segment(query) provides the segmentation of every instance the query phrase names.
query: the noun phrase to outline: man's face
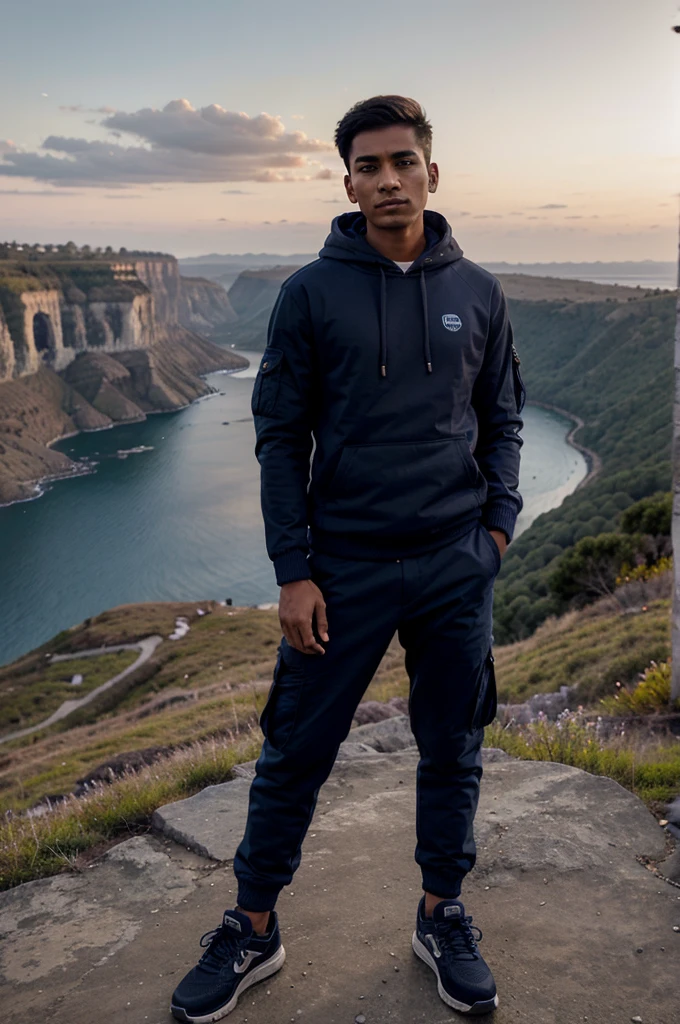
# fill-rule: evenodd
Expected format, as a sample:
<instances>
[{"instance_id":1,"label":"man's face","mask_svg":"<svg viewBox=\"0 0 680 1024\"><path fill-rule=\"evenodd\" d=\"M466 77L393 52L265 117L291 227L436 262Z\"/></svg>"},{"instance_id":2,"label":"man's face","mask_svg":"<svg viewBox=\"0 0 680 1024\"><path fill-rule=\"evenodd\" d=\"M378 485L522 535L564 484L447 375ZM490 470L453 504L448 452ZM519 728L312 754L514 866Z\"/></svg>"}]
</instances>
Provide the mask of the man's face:
<instances>
[{"instance_id":1,"label":"man's face","mask_svg":"<svg viewBox=\"0 0 680 1024\"><path fill-rule=\"evenodd\" d=\"M412 127L404 125L393 126L363 132L354 137L349 157L350 172L344 180L349 200L357 203L368 222L381 229L404 229L419 218L427 203L428 192L435 191L438 180L437 164L425 162L425 156Z\"/></svg>"}]
</instances>

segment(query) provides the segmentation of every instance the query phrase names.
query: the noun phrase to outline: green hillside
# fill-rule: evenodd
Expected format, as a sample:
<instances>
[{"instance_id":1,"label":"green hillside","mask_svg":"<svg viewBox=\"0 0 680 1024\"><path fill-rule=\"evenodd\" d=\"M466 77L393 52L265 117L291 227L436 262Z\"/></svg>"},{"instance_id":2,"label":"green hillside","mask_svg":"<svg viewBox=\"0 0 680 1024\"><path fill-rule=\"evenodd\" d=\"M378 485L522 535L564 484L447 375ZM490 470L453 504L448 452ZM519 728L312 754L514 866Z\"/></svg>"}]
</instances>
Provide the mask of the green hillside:
<instances>
[{"instance_id":1,"label":"green hillside","mask_svg":"<svg viewBox=\"0 0 680 1024\"><path fill-rule=\"evenodd\" d=\"M624 302L588 302L574 303L508 300L529 400L554 404L581 417L585 425L576 433L577 440L600 455L604 466L596 478L567 498L559 508L542 515L513 544L504 560L495 594L495 635L500 644L526 637L548 616L562 610L548 589L547 579L562 551L583 537L616 528L620 511L643 496L670 489L675 295L665 294Z\"/></svg>"}]
</instances>

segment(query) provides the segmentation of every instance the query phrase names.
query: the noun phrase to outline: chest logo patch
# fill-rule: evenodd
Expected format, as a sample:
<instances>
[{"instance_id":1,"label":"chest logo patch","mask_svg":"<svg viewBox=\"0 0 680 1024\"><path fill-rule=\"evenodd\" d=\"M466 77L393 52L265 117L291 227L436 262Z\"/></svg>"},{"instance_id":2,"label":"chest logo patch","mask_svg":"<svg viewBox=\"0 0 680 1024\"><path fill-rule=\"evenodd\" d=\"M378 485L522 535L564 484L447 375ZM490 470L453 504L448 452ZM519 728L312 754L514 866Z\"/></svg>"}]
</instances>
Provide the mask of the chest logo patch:
<instances>
[{"instance_id":1,"label":"chest logo patch","mask_svg":"<svg viewBox=\"0 0 680 1024\"><path fill-rule=\"evenodd\" d=\"M442 322L446 329L454 332L459 330L462 326L462 322L460 318L457 314L447 313L442 315Z\"/></svg>"}]
</instances>

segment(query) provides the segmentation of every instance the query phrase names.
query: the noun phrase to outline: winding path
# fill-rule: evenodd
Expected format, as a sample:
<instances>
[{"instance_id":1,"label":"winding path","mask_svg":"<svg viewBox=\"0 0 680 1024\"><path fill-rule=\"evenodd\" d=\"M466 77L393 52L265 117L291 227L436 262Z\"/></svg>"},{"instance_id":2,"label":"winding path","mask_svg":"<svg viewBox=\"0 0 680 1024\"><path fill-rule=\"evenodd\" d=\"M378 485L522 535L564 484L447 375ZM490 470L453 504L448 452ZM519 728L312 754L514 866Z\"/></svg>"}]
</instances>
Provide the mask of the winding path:
<instances>
[{"instance_id":1,"label":"winding path","mask_svg":"<svg viewBox=\"0 0 680 1024\"><path fill-rule=\"evenodd\" d=\"M80 699L67 700L48 718L37 724L0 737L0 744L23 737L54 724L92 701L103 692L109 689L140 666L150 658L159 644L164 640L161 635L152 635L135 643L107 646L66 654L51 656L49 664L61 661L68 661L81 657L99 656L121 650L141 650L137 660L117 675L109 679Z\"/></svg>"}]
</instances>

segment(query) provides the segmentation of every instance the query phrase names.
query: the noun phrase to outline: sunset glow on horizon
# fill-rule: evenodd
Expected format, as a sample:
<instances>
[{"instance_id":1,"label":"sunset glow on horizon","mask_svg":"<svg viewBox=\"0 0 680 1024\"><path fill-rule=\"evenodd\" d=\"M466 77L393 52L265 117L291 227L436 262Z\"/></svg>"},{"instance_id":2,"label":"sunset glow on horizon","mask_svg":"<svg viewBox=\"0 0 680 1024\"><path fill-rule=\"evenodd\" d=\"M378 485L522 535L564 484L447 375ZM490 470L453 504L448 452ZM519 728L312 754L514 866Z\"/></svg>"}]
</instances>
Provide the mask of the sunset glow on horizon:
<instances>
[{"instance_id":1,"label":"sunset glow on horizon","mask_svg":"<svg viewBox=\"0 0 680 1024\"><path fill-rule=\"evenodd\" d=\"M678 188L678 77L680 38L669 30L680 18L675 4L664 0L576 1L569 5L434 0L425 10L402 0L365 7L355 0L331 11L307 0L294 0L284 7L269 0L254 8L243 3L176 5L117 3L114 12L67 0L57 8L39 0L28 10L14 6L2 14L5 54L0 74L5 99L0 110L0 217L3 237L28 242L62 242L168 251L183 256L214 252L314 253L321 247L333 216L352 208L345 195L342 164L332 144L335 123L354 102L377 93L403 93L421 101L434 127L433 159L440 167L440 187L428 204L448 218L458 241L471 259L510 261L674 259L677 244Z\"/></svg>"}]
</instances>

